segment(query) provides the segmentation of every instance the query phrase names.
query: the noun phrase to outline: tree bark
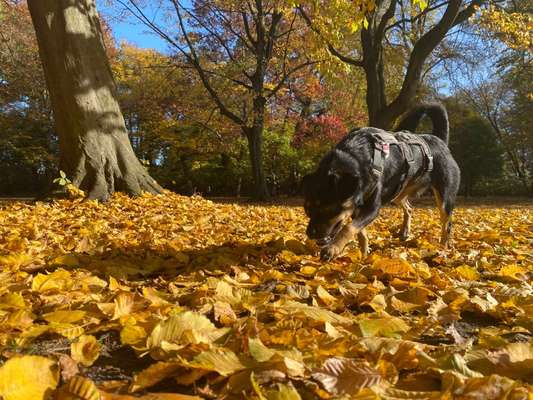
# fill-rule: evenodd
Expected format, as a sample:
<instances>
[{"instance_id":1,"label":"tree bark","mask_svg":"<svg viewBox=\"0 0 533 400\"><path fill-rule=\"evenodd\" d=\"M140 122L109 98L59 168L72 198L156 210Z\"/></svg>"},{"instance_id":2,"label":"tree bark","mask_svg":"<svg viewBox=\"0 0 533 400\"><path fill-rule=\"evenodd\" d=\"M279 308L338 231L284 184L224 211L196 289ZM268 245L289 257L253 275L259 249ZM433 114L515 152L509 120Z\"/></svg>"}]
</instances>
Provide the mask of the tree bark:
<instances>
[{"instance_id":1,"label":"tree bark","mask_svg":"<svg viewBox=\"0 0 533 400\"><path fill-rule=\"evenodd\" d=\"M263 97L254 99L254 119L252 127L247 127L243 128L248 144L251 165L254 185L254 198L258 200L267 200L270 196L266 182L263 165L263 158L262 151L264 123L264 117L266 100Z\"/></svg>"},{"instance_id":2,"label":"tree bark","mask_svg":"<svg viewBox=\"0 0 533 400\"><path fill-rule=\"evenodd\" d=\"M162 189L148 173L134 154L116 96L115 84L105 51L100 24L94 0L28 0L28 5L36 33L40 55L51 99L55 123L60 145L60 166L75 185L86 192L89 199L107 200L115 191L124 191L132 195L137 195L144 191L152 193L160 193Z\"/></svg>"}]
</instances>

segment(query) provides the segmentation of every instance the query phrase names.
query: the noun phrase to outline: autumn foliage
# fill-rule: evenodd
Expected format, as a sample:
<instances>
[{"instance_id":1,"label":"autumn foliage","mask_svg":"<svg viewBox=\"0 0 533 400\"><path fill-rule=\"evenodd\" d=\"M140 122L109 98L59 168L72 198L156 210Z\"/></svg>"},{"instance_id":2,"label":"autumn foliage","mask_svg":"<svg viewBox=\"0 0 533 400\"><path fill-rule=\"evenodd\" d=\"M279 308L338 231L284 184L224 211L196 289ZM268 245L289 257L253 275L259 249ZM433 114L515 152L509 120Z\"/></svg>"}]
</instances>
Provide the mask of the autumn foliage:
<instances>
[{"instance_id":1,"label":"autumn foliage","mask_svg":"<svg viewBox=\"0 0 533 400\"><path fill-rule=\"evenodd\" d=\"M29 204L14 202L0 205L0 344L3 363L0 367L0 396L6 400L55 398L60 399L156 399L241 398L260 399L530 399L533 394L533 309L532 208L527 206L507 208L461 207L456 211L455 248L443 252L438 245L439 220L433 207L417 208L412 239L403 244L393 236L400 222L400 210L386 207L370 231L374 251L364 261L355 246L335 262L319 262L315 245L304 238L306 219L300 207L217 204L199 197L183 197L166 192L163 196L144 195L134 200L118 194L109 204L77 200Z\"/></svg>"}]
</instances>

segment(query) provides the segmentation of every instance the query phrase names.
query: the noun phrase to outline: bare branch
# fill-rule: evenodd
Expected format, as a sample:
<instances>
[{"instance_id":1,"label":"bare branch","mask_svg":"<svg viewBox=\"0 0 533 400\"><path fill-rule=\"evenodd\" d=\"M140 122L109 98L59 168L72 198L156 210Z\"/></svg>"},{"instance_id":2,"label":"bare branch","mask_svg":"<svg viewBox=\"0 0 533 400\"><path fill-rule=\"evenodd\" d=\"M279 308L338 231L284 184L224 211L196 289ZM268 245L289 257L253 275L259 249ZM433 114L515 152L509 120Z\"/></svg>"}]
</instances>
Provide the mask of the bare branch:
<instances>
[{"instance_id":1,"label":"bare branch","mask_svg":"<svg viewBox=\"0 0 533 400\"><path fill-rule=\"evenodd\" d=\"M195 49L190 39L188 32L185 27L181 13L181 5L179 4L179 0L171 0L175 7L178 18L180 29L190 51L190 60L197 71L201 81L204 86L219 109L221 114L227 117L238 125L243 126L244 122L241 118L231 111L227 107L222 101L219 95L212 86L204 70L201 65Z\"/></svg>"}]
</instances>

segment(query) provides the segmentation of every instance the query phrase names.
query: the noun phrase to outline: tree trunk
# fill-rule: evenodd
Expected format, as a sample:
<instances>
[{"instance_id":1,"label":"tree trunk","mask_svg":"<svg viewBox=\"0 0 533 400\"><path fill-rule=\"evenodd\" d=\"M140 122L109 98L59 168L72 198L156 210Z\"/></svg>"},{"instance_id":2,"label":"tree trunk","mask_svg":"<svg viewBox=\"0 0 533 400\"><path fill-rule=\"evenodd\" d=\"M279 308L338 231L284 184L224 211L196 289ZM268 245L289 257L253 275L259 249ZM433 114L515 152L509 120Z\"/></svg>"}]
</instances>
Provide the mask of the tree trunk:
<instances>
[{"instance_id":1,"label":"tree trunk","mask_svg":"<svg viewBox=\"0 0 533 400\"><path fill-rule=\"evenodd\" d=\"M364 68L367 85L367 94L366 98L369 116L369 125L390 130L396 119L408 110L416 98L417 91L420 85L423 68L428 57L444 38L451 28L464 21L474 13L477 5L478 7L484 0L475 0L460 12L462 0L449 0L445 11L437 23L417 40L410 55L405 75L400 92L389 104L385 96L386 90L386 83L384 77L383 52L383 46L386 36L386 27L389 21L394 17L398 0L376 1L376 8L370 16L369 27L361 30L361 39L363 54L363 59L360 65Z\"/></svg>"},{"instance_id":2,"label":"tree trunk","mask_svg":"<svg viewBox=\"0 0 533 400\"><path fill-rule=\"evenodd\" d=\"M267 186L263 166L262 146L263 142L264 118L265 113L266 99L261 95L259 94L254 97L253 104L253 122L252 127L247 127L243 128L245 134L247 138L251 163L254 186L254 198L258 200L267 200L270 196ZM256 85L256 93L262 93L262 79Z\"/></svg>"},{"instance_id":3,"label":"tree trunk","mask_svg":"<svg viewBox=\"0 0 533 400\"><path fill-rule=\"evenodd\" d=\"M363 62L363 68L367 85L366 96L366 100L369 118L369 125L374 127L383 128L388 128L387 123L382 117L382 112L387 106L387 101L385 93L384 67L383 60L383 51L381 42L381 38L375 38L375 32L371 29L363 29L361 32L361 40L364 57ZM372 24L376 23L372 20Z\"/></svg>"},{"instance_id":4,"label":"tree trunk","mask_svg":"<svg viewBox=\"0 0 533 400\"><path fill-rule=\"evenodd\" d=\"M120 190L136 196L143 191L158 193L163 189L149 175L134 154L116 96L115 85L105 51L100 24L94 0L27 0L36 33L42 63L52 103L56 128L60 144L60 167L77 187L85 191L90 199L107 200L113 192Z\"/></svg>"},{"instance_id":5,"label":"tree trunk","mask_svg":"<svg viewBox=\"0 0 533 400\"><path fill-rule=\"evenodd\" d=\"M246 135L248 143L254 186L254 192L253 197L257 200L265 200L270 197L267 186L262 161L262 144L263 140L262 136L263 132L263 128L255 125L254 127L246 129Z\"/></svg>"}]
</instances>

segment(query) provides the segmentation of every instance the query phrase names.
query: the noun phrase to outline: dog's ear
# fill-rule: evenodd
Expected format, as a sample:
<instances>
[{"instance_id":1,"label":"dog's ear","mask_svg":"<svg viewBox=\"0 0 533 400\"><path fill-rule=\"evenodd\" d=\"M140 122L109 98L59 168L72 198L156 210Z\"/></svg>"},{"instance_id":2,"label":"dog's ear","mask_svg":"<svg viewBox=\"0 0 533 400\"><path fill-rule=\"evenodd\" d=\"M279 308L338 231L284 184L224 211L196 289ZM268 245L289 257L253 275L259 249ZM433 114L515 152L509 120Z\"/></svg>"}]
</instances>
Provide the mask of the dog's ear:
<instances>
[{"instance_id":1,"label":"dog's ear","mask_svg":"<svg viewBox=\"0 0 533 400\"><path fill-rule=\"evenodd\" d=\"M331 182L336 193L341 199L347 199L350 197L354 197L354 202L356 206L361 206L363 203L362 186L360 177L351 173L342 172L340 173L335 173L330 175Z\"/></svg>"}]
</instances>

